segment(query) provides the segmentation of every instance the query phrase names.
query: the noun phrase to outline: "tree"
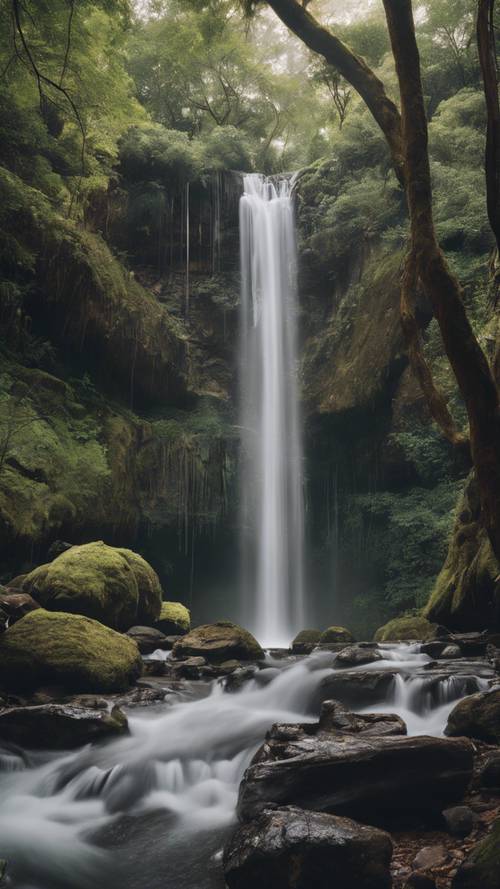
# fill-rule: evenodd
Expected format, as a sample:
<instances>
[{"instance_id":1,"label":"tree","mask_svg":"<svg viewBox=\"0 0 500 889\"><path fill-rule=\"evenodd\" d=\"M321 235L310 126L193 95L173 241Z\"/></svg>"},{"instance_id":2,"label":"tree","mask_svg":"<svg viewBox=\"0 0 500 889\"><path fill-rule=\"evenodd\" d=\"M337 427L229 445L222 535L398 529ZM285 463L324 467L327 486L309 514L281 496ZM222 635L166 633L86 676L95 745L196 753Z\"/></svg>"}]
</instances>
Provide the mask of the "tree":
<instances>
[{"instance_id":1,"label":"tree","mask_svg":"<svg viewBox=\"0 0 500 889\"><path fill-rule=\"evenodd\" d=\"M401 101L401 114L386 92L383 84L370 67L333 33L321 25L297 0L267 0L281 19L309 48L323 56L359 92L382 130L389 147L395 172L406 192L410 221L411 236L402 288L402 301L411 307L408 294L420 280L430 301L440 329L445 349L466 406L469 422L471 454L477 475L482 507L482 518L496 555L500 559L500 404L498 390L491 369L474 333L466 313L458 280L451 272L437 241L433 222L431 179L428 151L428 135L420 67L411 0L383 0L398 78ZM442 401L438 406L437 415L446 404Z\"/></svg>"}]
</instances>

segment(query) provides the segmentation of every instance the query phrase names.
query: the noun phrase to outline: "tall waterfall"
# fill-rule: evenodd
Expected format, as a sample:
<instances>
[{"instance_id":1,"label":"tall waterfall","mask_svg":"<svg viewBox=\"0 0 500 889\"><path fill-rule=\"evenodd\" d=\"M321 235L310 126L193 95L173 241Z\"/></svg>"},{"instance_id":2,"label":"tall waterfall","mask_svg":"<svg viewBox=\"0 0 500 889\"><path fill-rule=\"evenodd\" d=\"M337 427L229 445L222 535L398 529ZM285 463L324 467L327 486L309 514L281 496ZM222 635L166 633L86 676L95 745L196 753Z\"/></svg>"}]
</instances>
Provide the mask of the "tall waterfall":
<instances>
[{"instance_id":1,"label":"tall waterfall","mask_svg":"<svg viewBox=\"0 0 500 889\"><path fill-rule=\"evenodd\" d=\"M242 287L241 310L241 383L243 564L245 599L248 609L246 621L261 643L271 645L288 644L296 631L303 628L303 496L301 428L296 371L297 359L296 315L297 311L297 271L294 214L290 179L271 180L257 174L244 176L244 193L240 201L240 230Z\"/></svg>"}]
</instances>

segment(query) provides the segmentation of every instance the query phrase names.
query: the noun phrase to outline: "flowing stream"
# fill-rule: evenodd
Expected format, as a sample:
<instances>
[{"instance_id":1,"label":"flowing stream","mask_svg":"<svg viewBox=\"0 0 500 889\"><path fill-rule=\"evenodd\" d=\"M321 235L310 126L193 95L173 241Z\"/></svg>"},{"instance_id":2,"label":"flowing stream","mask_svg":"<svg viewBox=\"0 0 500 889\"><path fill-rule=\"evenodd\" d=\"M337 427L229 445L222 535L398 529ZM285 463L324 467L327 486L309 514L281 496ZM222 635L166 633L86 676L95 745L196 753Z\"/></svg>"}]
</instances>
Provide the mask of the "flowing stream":
<instances>
[{"instance_id":1,"label":"flowing stream","mask_svg":"<svg viewBox=\"0 0 500 889\"><path fill-rule=\"evenodd\" d=\"M253 754L272 723L316 721L324 682L333 675L388 670L395 674L384 701L365 709L399 713L406 720L410 734L441 734L452 706L459 697L487 686L488 668L485 662L456 664L452 669L443 661L443 672L435 675L425 668L430 660L417 645L386 645L382 662L347 670L336 670L332 653L322 651L302 659L268 657L266 665L238 691L229 692L219 683L185 683L181 696L168 694L164 703L129 712L130 735L112 743L90 746L68 753L27 753L16 748L0 749L0 855L10 862L11 885L17 889L204 889L221 889L223 885L219 851L234 820L239 782Z\"/></svg>"},{"instance_id":2,"label":"flowing stream","mask_svg":"<svg viewBox=\"0 0 500 889\"><path fill-rule=\"evenodd\" d=\"M244 553L243 564L245 601L251 608L245 623L265 645L286 644L304 624L303 579L303 509L301 428L296 370L297 365L296 324L297 303L295 226L291 178L267 179L258 174L244 176L244 193L240 202L240 232L242 289L241 308L241 378L242 484Z\"/></svg>"}]
</instances>

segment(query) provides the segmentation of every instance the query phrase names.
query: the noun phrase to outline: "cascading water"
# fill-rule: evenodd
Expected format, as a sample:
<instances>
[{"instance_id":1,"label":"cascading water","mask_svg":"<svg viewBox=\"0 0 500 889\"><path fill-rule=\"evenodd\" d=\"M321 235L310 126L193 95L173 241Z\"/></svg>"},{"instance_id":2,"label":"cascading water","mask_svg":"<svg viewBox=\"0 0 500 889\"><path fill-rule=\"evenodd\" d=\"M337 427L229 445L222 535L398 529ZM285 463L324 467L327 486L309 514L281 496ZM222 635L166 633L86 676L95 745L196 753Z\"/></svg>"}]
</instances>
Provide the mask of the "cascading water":
<instances>
[{"instance_id":1,"label":"cascading water","mask_svg":"<svg viewBox=\"0 0 500 889\"><path fill-rule=\"evenodd\" d=\"M240 201L240 231L242 288L241 311L241 415L242 441L243 565L245 602L252 605L245 622L265 645L288 644L296 631L304 627L303 578L303 509L301 428L296 370L297 363L296 326L297 301L295 229L291 179L271 180L257 174L244 176L244 193Z\"/></svg>"}]
</instances>

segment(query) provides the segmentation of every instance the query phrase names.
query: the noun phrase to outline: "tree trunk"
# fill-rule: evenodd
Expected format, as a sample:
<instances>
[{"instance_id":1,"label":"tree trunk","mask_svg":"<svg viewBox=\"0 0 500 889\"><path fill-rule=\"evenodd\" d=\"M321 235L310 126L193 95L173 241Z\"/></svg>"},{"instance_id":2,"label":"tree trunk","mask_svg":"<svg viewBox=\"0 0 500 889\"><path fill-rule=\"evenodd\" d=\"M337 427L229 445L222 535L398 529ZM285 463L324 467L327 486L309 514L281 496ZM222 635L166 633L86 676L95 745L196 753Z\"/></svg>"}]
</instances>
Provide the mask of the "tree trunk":
<instances>
[{"instance_id":1,"label":"tree trunk","mask_svg":"<svg viewBox=\"0 0 500 889\"><path fill-rule=\"evenodd\" d=\"M428 134L411 0L384 0L384 4L400 88L406 185L411 228L411 246L418 274L429 297L440 328L446 352L465 402L469 418L472 458L476 471L481 500L483 521L496 555L500 560L500 407L497 387L487 360L476 338L466 314L459 282L450 271L436 238L433 220L431 180L428 151Z\"/></svg>"},{"instance_id":2,"label":"tree trunk","mask_svg":"<svg viewBox=\"0 0 500 889\"><path fill-rule=\"evenodd\" d=\"M500 253L500 105L498 91L498 82L494 20L494 0L478 0L477 25L477 41L487 112L487 125L485 163L487 198L487 207L490 224L496 239L497 249Z\"/></svg>"}]
</instances>

